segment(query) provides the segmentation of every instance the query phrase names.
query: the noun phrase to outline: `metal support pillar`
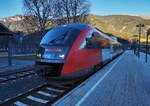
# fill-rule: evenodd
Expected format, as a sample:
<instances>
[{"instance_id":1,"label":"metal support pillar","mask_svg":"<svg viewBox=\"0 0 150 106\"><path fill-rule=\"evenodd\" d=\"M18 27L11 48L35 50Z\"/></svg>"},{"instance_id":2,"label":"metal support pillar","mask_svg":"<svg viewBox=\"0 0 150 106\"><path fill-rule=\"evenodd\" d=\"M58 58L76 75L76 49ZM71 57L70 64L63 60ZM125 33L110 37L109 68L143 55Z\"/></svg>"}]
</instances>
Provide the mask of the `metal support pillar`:
<instances>
[{"instance_id":1,"label":"metal support pillar","mask_svg":"<svg viewBox=\"0 0 150 106\"><path fill-rule=\"evenodd\" d=\"M140 58L140 44L141 32L141 25L139 28L139 41L138 45L139 43L138 48L138 58Z\"/></svg>"},{"instance_id":2,"label":"metal support pillar","mask_svg":"<svg viewBox=\"0 0 150 106\"><path fill-rule=\"evenodd\" d=\"M9 36L8 39L8 66L11 66L12 64L12 55L11 42L11 36Z\"/></svg>"},{"instance_id":3,"label":"metal support pillar","mask_svg":"<svg viewBox=\"0 0 150 106\"><path fill-rule=\"evenodd\" d=\"M148 60L148 58L147 60L148 56L147 53L148 55L148 37L150 34L150 29L147 30L146 43L146 59L145 60L147 64Z\"/></svg>"}]
</instances>

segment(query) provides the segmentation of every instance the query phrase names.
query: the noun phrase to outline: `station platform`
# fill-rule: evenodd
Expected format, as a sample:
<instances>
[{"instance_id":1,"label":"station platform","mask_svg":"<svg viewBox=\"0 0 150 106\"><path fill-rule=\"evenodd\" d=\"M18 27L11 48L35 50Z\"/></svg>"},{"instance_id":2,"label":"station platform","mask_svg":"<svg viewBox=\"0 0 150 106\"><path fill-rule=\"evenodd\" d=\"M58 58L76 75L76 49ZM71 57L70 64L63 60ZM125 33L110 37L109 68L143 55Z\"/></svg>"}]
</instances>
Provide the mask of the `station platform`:
<instances>
[{"instance_id":1,"label":"station platform","mask_svg":"<svg viewBox=\"0 0 150 106\"><path fill-rule=\"evenodd\" d=\"M138 58L138 57L134 55L132 51L126 51L120 56L102 69L93 75L87 80L82 83L81 84L66 95L51 105L53 106L136 106L150 106L150 64L147 64L139 59Z\"/></svg>"},{"instance_id":2,"label":"station platform","mask_svg":"<svg viewBox=\"0 0 150 106\"><path fill-rule=\"evenodd\" d=\"M30 67L33 67L34 65L34 61L30 60L24 60L12 59L12 65L10 66L8 66L8 58L1 57L0 60L0 75L7 73L5 74L10 73L17 71Z\"/></svg>"}]
</instances>

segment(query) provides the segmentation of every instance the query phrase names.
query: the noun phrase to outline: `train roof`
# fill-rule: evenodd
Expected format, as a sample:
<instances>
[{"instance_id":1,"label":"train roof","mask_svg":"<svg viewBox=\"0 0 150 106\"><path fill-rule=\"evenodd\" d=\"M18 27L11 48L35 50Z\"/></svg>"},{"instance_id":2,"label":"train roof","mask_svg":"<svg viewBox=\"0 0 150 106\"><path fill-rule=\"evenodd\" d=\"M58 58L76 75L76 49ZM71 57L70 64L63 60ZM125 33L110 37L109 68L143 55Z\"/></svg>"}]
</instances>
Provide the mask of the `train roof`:
<instances>
[{"instance_id":1,"label":"train roof","mask_svg":"<svg viewBox=\"0 0 150 106\"><path fill-rule=\"evenodd\" d=\"M87 24L75 23L71 23L73 24L67 24L59 26L58 26L55 28L61 27L65 27L69 29L70 28L72 28L77 29L81 31L86 28L91 26Z\"/></svg>"}]
</instances>

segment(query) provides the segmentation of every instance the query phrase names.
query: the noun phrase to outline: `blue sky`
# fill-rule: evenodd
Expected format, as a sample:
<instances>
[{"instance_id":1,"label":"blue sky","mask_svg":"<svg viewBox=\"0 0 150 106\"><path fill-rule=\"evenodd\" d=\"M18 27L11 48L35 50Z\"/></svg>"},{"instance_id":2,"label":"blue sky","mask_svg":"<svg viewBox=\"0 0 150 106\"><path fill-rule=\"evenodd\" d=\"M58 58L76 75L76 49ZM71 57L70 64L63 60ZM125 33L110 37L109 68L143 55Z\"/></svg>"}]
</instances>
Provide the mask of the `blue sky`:
<instances>
[{"instance_id":1,"label":"blue sky","mask_svg":"<svg viewBox=\"0 0 150 106\"><path fill-rule=\"evenodd\" d=\"M145 14L150 15L150 0L90 0L91 4L91 13L95 14L104 15L120 14L129 14L138 15Z\"/></svg>"},{"instance_id":2,"label":"blue sky","mask_svg":"<svg viewBox=\"0 0 150 106\"><path fill-rule=\"evenodd\" d=\"M17 14L22 14L22 0L0 0L0 18L11 16L13 16Z\"/></svg>"},{"instance_id":3,"label":"blue sky","mask_svg":"<svg viewBox=\"0 0 150 106\"><path fill-rule=\"evenodd\" d=\"M150 0L90 0L91 8L91 9L90 13L95 14L102 15L106 15L123 14L140 15L143 14L150 15ZM0 0L0 18L11 16L13 16L17 14L23 14L22 9L22 0Z\"/></svg>"}]
</instances>

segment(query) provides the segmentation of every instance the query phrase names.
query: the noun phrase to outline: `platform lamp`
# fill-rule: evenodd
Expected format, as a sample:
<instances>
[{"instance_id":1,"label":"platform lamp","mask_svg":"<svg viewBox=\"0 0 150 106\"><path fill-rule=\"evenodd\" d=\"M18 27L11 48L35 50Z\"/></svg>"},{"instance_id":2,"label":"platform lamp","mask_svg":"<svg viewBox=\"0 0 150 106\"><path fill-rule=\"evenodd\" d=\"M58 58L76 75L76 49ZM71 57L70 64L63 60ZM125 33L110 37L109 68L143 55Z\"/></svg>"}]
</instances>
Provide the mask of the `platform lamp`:
<instances>
[{"instance_id":1,"label":"platform lamp","mask_svg":"<svg viewBox=\"0 0 150 106\"><path fill-rule=\"evenodd\" d=\"M144 27L144 24L137 24L136 27L139 27L139 38L138 51L138 57L140 57L140 42L141 32L141 28Z\"/></svg>"},{"instance_id":2,"label":"platform lamp","mask_svg":"<svg viewBox=\"0 0 150 106\"><path fill-rule=\"evenodd\" d=\"M148 37L150 34L150 27L147 31L146 42L146 60L145 58L147 64L148 59L147 61L148 48Z\"/></svg>"}]
</instances>

